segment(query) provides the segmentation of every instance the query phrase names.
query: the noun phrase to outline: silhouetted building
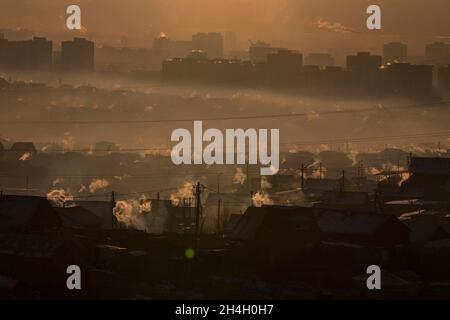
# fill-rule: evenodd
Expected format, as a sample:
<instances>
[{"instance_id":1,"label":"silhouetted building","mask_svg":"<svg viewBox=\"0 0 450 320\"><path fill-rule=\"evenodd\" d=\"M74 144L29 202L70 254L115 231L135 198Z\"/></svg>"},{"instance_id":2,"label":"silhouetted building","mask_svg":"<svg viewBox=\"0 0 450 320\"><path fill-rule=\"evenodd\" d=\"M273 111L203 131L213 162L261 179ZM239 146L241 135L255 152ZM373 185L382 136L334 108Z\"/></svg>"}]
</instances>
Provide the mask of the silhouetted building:
<instances>
[{"instance_id":1,"label":"silhouetted building","mask_svg":"<svg viewBox=\"0 0 450 320\"><path fill-rule=\"evenodd\" d=\"M347 68L349 72L348 77L348 87L347 89L348 93L355 95L365 95L369 94L373 96L378 96L383 93L380 90L381 81L379 69L382 63L382 57L372 55L368 52L358 52L356 56L347 56Z\"/></svg>"},{"instance_id":2,"label":"silhouetted building","mask_svg":"<svg viewBox=\"0 0 450 320\"><path fill-rule=\"evenodd\" d=\"M360 72L364 73L376 71L382 64L382 56L376 56L372 55L368 52L358 52L356 56L347 56L347 68L354 72Z\"/></svg>"},{"instance_id":3,"label":"silhouetted building","mask_svg":"<svg viewBox=\"0 0 450 320\"><path fill-rule=\"evenodd\" d=\"M325 191L321 196L318 203L315 204L316 207L343 210L348 210L354 212L369 212L373 210L370 201L368 193L364 192L335 191Z\"/></svg>"},{"instance_id":4,"label":"silhouetted building","mask_svg":"<svg viewBox=\"0 0 450 320\"><path fill-rule=\"evenodd\" d=\"M75 205L83 208L96 215L101 221L100 227L103 229L109 229L114 228L117 223L117 221L113 214L113 209L111 201L85 201L77 200Z\"/></svg>"},{"instance_id":5,"label":"silhouetted building","mask_svg":"<svg viewBox=\"0 0 450 320\"><path fill-rule=\"evenodd\" d=\"M176 40L178 41L174 41L172 51L171 53L171 57L178 57L183 58L189 55L190 52L194 49L192 41L188 40Z\"/></svg>"},{"instance_id":6,"label":"silhouetted building","mask_svg":"<svg viewBox=\"0 0 450 320\"><path fill-rule=\"evenodd\" d=\"M209 59L216 59L224 57L224 38L222 34L214 32L208 33L197 33L192 36L192 50L202 50L206 52Z\"/></svg>"},{"instance_id":7,"label":"silhouetted building","mask_svg":"<svg viewBox=\"0 0 450 320\"><path fill-rule=\"evenodd\" d=\"M403 245L409 243L410 231L406 226L393 215L374 213L365 213L324 211L317 215L318 223L321 231L327 240L332 241L338 241L351 242L353 245L358 243L373 246L386 246Z\"/></svg>"},{"instance_id":8,"label":"silhouetted building","mask_svg":"<svg viewBox=\"0 0 450 320\"><path fill-rule=\"evenodd\" d=\"M173 46L174 42L167 37L164 33L161 33L154 41L153 45L153 49L155 53L156 54L162 59L166 59L171 57L172 49L173 51Z\"/></svg>"},{"instance_id":9,"label":"silhouetted building","mask_svg":"<svg viewBox=\"0 0 450 320\"><path fill-rule=\"evenodd\" d=\"M303 57L301 53L295 51L287 50L280 50L276 53L272 53L268 55L267 59L268 79L270 83L279 84L285 82L295 86L295 82L298 82L303 64Z\"/></svg>"},{"instance_id":10,"label":"silhouetted building","mask_svg":"<svg viewBox=\"0 0 450 320\"><path fill-rule=\"evenodd\" d=\"M436 200L450 199L450 158L434 158L412 157L410 161L409 170L411 174L410 180L406 181L408 187L423 188L425 193L424 194L425 198Z\"/></svg>"},{"instance_id":11,"label":"silhouetted building","mask_svg":"<svg viewBox=\"0 0 450 320\"><path fill-rule=\"evenodd\" d=\"M31 155L35 155L37 152L37 151L33 143L31 142L15 142L11 147L11 151L19 154L28 153Z\"/></svg>"},{"instance_id":12,"label":"silhouetted building","mask_svg":"<svg viewBox=\"0 0 450 320\"><path fill-rule=\"evenodd\" d=\"M426 59L432 61L430 62L438 63L442 62L442 61L447 59L450 52L449 45L445 43L439 42L434 42L436 43L426 45L425 53L426 57Z\"/></svg>"},{"instance_id":13,"label":"silhouetted building","mask_svg":"<svg viewBox=\"0 0 450 320\"><path fill-rule=\"evenodd\" d=\"M384 45L383 52L383 62L386 63L392 63L396 62L400 63L403 62L407 62L408 56L408 46L405 44L398 42L392 42Z\"/></svg>"},{"instance_id":14,"label":"silhouetted building","mask_svg":"<svg viewBox=\"0 0 450 320\"><path fill-rule=\"evenodd\" d=\"M229 52L236 51L237 49L237 35L235 32L229 31L225 33L224 42L224 46L226 51Z\"/></svg>"},{"instance_id":15,"label":"silhouetted building","mask_svg":"<svg viewBox=\"0 0 450 320\"><path fill-rule=\"evenodd\" d=\"M17 41L9 41L5 39L0 39L0 66L10 69L25 70L29 71L38 70L49 70L52 65L52 42L44 38L39 37L35 37L31 40Z\"/></svg>"},{"instance_id":16,"label":"silhouetted building","mask_svg":"<svg viewBox=\"0 0 450 320\"><path fill-rule=\"evenodd\" d=\"M250 46L249 51L250 60L254 63L258 63L267 62L268 55L271 54L276 53L281 50L288 50L284 48L279 48L273 47L272 48L270 44L263 42L256 42Z\"/></svg>"},{"instance_id":17,"label":"silhouetted building","mask_svg":"<svg viewBox=\"0 0 450 320\"><path fill-rule=\"evenodd\" d=\"M40 231L58 229L61 227L61 220L46 198L26 196L20 196L0 195L0 218L2 222L0 225L0 231L5 232L19 232Z\"/></svg>"},{"instance_id":18,"label":"silhouetted building","mask_svg":"<svg viewBox=\"0 0 450 320\"><path fill-rule=\"evenodd\" d=\"M429 214L427 212L421 213L421 211L416 212L404 214L399 218L411 231L410 236L410 242L414 244L422 244L431 241L446 239L450 238L450 234L446 231L446 227L447 227L450 220L448 217Z\"/></svg>"},{"instance_id":19,"label":"silhouetted building","mask_svg":"<svg viewBox=\"0 0 450 320\"><path fill-rule=\"evenodd\" d=\"M348 57L348 71L340 67L330 66L322 67L311 65L303 66L303 57L300 52L284 49L267 55L267 62L254 63L249 61L222 59L208 59L203 50L193 50L186 59L175 58L163 62L163 80L168 81L214 83L245 84L252 86L265 86L297 91L315 95L348 95L373 96L380 97L388 95L399 96L428 97L432 92L432 66L422 65L413 65L406 63L396 63L381 67L381 56L373 56L368 53L360 53L355 56Z\"/></svg>"},{"instance_id":20,"label":"silhouetted building","mask_svg":"<svg viewBox=\"0 0 450 320\"><path fill-rule=\"evenodd\" d=\"M95 47L95 68L99 71L117 71L150 70L155 70L160 69L163 58L159 55L154 50L143 48L113 47L109 46Z\"/></svg>"},{"instance_id":21,"label":"silhouetted building","mask_svg":"<svg viewBox=\"0 0 450 320\"><path fill-rule=\"evenodd\" d=\"M201 50L191 50L187 56L188 59L198 60L202 61L207 60L207 54L205 51Z\"/></svg>"},{"instance_id":22,"label":"silhouetted building","mask_svg":"<svg viewBox=\"0 0 450 320\"><path fill-rule=\"evenodd\" d=\"M80 229L97 229L101 228L102 222L101 218L95 215L95 214L84 208L79 206L71 206L69 207L55 207L54 209L59 216L63 226L67 228Z\"/></svg>"},{"instance_id":23,"label":"silhouetted building","mask_svg":"<svg viewBox=\"0 0 450 320\"><path fill-rule=\"evenodd\" d=\"M89 41L83 38L74 38L74 41L66 41L62 42L61 47L62 48L61 55L61 65L63 70L68 71L94 71L94 42Z\"/></svg>"},{"instance_id":24,"label":"silhouetted building","mask_svg":"<svg viewBox=\"0 0 450 320\"><path fill-rule=\"evenodd\" d=\"M250 59L249 52L250 51L242 50L235 50L237 51L232 51L228 52L228 58L231 59L239 60L243 60L245 61Z\"/></svg>"},{"instance_id":25,"label":"silhouetted building","mask_svg":"<svg viewBox=\"0 0 450 320\"><path fill-rule=\"evenodd\" d=\"M334 59L332 55L331 54L323 53L311 53L309 54L308 54L305 60L305 64L308 65L313 65L321 67L332 66L334 66Z\"/></svg>"},{"instance_id":26,"label":"silhouetted building","mask_svg":"<svg viewBox=\"0 0 450 320\"><path fill-rule=\"evenodd\" d=\"M308 208L283 206L264 206L262 207L249 207L236 224L231 232L230 239L242 242L248 250L248 254L252 255L252 257L264 259L267 263L280 262L290 258L294 257L307 247L318 245L321 238L321 233L315 217L312 208Z\"/></svg>"},{"instance_id":27,"label":"silhouetted building","mask_svg":"<svg viewBox=\"0 0 450 320\"><path fill-rule=\"evenodd\" d=\"M382 83L384 87L384 91L388 93L412 96L428 96L432 94L433 80L433 67L429 65L412 65L408 63L396 63L386 67L386 68L382 70L384 77L382 77Z\"/></svg>"},{"instance_id":28,"label":"silhouetted building","mask_svg":"<svg viewBox=\"0 0 450 320\"><path fill-rule=\"evenodd\" d=\"M438 71L438 85L440 89L446 91L450 91L450 65L447 65L449 66L439 68Z\"/></svg>"}]
</instances>

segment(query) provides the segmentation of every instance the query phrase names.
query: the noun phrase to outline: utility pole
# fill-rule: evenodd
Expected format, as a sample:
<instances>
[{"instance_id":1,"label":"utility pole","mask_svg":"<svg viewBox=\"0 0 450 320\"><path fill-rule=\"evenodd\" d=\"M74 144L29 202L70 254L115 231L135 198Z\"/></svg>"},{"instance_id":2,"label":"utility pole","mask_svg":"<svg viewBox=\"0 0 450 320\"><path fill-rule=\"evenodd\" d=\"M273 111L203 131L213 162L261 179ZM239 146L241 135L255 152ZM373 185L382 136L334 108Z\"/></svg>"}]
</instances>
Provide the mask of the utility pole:
<instances>
[{"instance_id":1,"label":"utility pole","mask_svg":"<svg viewBox=\"0 0 450 320\"><path fill-rule=\"evenodd\" d=\"M363 161L361 160L358 165L358 190L361 190L362 186L363 172L364 168L363 167Z\"/></svg>"},{"instance_id":2,"label":"utility pole","mask_svg":"<svg viewBox=\"0 0 450 320\"><path fill-rule=\"evenodd\" d=\"M249 174L249 164L247 161L246 168L246 174L247 182L248 190L251 191L250 179Z\"/></svg>"},{"instance_id":3,"label":"utility pole","mask_svg":"<svg viewBox=\"0 0 450 320\"><path fill-rule=\"evenodd\" d=\"M115 192L113 191L112 190L111 197L111 204L112 208L111 213L111 227L113 230L115 226L114 219L114 209L116 206Z\"/></svg>"},{"instance_id":4,"label":"utility pole","mask_svg":"<svg viewBox=\"0 0 450 320\"><path fill-rule=\"evenodd\" d=\"M322 173L323 175L322 171L323 173L322 162L320 162L319 165L319 169L320 179L323 179Z\"/></svg>"},{"instance_id":5,"label":"utility pole","mask_svg":"<svg viewBox=\"0 0 450 320\"><path fill-rule=\"evenodd\" d=\"M305 167L303 163L301 165L301 188L304 189L304 175Z\"/></svg>"},{"instance_id":6,"label":"utility pole","mask_svg":"<svg viewBox=\"0 0 450 320\"><path fill-rule=\"evenodd\" d=\"M196 201L196 209L195 230L195 235L194 243L195 257L199 256L198 255L198 251L199 245L198 247L199 240L200 224L200 220L201 200L201 187L200 182L197 182L195 191Z\"/></svg>"},{"instance_id":7,"label":"utility pole","mask_svg":"<svg viewBox=\"0 0 450 320\"><path fill-rule=\"evenodd\" d=\"M220 237L221 229L221 201L219 197L218 201L218 205L217 220L217 232L219 237Z\"/></svg>"},{"instance_id":8,"label":"utility pole","mask_svg":"<svg viewBox=\"0 0 450 320\"><path fill-rule=\"evenodd\" d=\"M222 173L219 173L217 176L217 185L218 203L217 222L217 230L218 236L220 236L221 228L221 203L220 184L220 177Z\"/></svg>"}]
</instances>

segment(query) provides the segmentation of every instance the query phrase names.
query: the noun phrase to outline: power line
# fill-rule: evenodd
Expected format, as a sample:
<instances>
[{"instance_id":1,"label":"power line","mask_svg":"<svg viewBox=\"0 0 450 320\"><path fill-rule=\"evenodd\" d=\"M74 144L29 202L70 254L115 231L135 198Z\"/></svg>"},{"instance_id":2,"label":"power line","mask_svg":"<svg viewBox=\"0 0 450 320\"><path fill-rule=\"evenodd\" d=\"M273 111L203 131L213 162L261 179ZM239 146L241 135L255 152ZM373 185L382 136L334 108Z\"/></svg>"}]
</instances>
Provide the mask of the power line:
<instances>
[{"instance_id":1,"label":"power line","mask_svg":"<svg viewBox=\"0 0 450 320\"><path fill-rule=\"evenodd\" d=\"M202 121L217 121L240 120L265 119L300 117L306 117L311 115L311 112L294 113L282 114L254 115L219 117L200 118L172 119L149 119L119 120L4 120L0 121L0 124L7 125L93 125L116 124L140 124L163 123L185 122ZM332 110L320 112L315 112L321 116L333 115L354 114L366 112L385 111L408 109L415 107L423 107L432 108L450 105L450 101L440 101L442 102L427 103L401 106L370 108L339 110Z\"/></svg>"},{"instance_id":2,"label":"power line","mask_svg":"<svg viewBox=\"0 0 450 320\"><path fill-rule=\"evenodd\" d=\"M334 139L324 140L308 140L310 141L302 140L281 142L280 145L285 146L294 146L292 145L303 146L320 145L346 143L355 143L372 142L380 140L404 139L427 138L450 136L450 130L445 131L425 132L421 133L398 135L371 136L367 137L353 138L347 138L343 137ZM99 152L119 153L132 152L159 151L170 151L170 147L165 148L149 147L147 148L129 148L113 150L109 149L94 149L90 148L76 149L60 149L40 150L39 152L50 154L52 153L65 152L65 153L76 152L94 153ZM20 151L8 149L0 152L26 153L26 150ZM193 150L197 150L199 148L190 148Z\"/></svg>"}]
</instances>

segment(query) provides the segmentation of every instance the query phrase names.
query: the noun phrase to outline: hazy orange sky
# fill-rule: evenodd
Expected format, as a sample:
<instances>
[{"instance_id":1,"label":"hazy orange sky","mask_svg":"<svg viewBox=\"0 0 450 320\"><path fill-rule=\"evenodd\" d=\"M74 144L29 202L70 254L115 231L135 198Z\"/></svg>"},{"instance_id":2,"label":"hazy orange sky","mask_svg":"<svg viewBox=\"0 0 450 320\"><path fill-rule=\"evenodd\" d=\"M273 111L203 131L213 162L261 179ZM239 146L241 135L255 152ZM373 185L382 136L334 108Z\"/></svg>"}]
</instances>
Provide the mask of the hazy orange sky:
<instances>
[{"instance_id":1,"label":"hazy orange sky","mask_svg":"<svg viewBox=\"0 0 450 320\"><path fill-rule=\"evenodd\" d=\"M130 38L149 39L143 46L151 46L150 38L163 31L172 38L188 39L192 33L200 31L236 31L242 46L250 40L265 40L280 45L307 50L336 52L344 49L349 51L363 49L380 50L380 45L385 41L400 40L410 44L412 50L420 54L424 43L435 40L450 42L450 0L257 0L75 0L0 0L0 28L26 28L44 35L60 35L69 37L73 35L65 29L65 10L68 4L79 4L82 9L82 23L89 31L89 35L100 34L119 38L123 36ZM369 4L379 4L382 9L382 31L369 31L365 29L366 9Z\"/></svg>"}]
</instances>

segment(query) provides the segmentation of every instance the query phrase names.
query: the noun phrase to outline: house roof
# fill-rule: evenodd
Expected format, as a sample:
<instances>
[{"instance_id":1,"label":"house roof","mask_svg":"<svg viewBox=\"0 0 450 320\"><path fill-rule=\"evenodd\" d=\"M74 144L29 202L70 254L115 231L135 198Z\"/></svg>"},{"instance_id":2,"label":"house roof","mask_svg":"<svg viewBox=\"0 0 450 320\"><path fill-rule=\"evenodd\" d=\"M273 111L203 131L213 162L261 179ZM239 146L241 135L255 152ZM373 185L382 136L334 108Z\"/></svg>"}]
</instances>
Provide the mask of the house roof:
<instances>
[{"instance_id":1,"label":"house roof","mask_svg":"<svg viewBox=\"0 0 450 320\"><path fill-rule=\"evenodd\" d=\"M112 210L113 212L112 203L109 201L81 201L77 200L76 205L81 207L91 212L101 219L102 223L101 227L105 229L112 227L112 219L113 215Z\"/></svg>"},{"instance_id":2,"label":"house roof","mask_svg":"<svg viewBox=\"0 0 450 320\"><path fill-rule=\"evenodd\" d=\"M341 234L359 236L369 237L373 235L386 223L393 219L397 220L394 216L385 214L371 213L349 213L334 211L323 211L317 214L319 226L322 232L333 234Z\"/></svg>"},{"instance_id":3,"label":"house roof","mask_svg":"<svg viewBox=\"0 0 450 320\"><path fill-rule=\"evenodd\" d=\"M416 224L419 225L419 223L431 223L441 228L446 233L450 236L450 213L445 212L441 211L427 210L423 210L419 211L416 211L402 214L399 219L405 223L410 222L412 225L414 220Z\"/></svg>"},{"instance_id":4,"label":"house roof","mask_svg":"<svg viewBox=\"0 0 450 320\"><path fill-rule=\"evenodd\" d=\"M433 237L438 235L441 237L445 236L450 237L443 227L441 227L438 218L431 215L421 214L411 215L413 216L404 217L400 217L400 220L404 222L407 227L411 230L410 237L410 241L413 243L422 243L427 242L433 240L438 240Z\"/></svg>"},{"instance_id":5,"label":"house roof","mask_svg":"<svg viewBox=\"0 0 450 320\"><path fill-rule=\"evenodd\" d=\"M36 152L36 149L33 143L31 142L16 142L11 146L11 150L13 151L22 152Z\"/></svg>"},{"instance_id":6,"label":"house roof","mask_svg":"<svg viewBox=\"0 0 450 320\"><path fill-rule=\"evenodd\" d=\"M226 223L225 224L225 231L230 232L234 229L239 222L239 221L243 215L241 214L231 214L228 219Z\"/></svg>"},{"instance_id":7,"label":"house roof","mask_svg":"<svg viewBox=\"0 0 450 320\"><path fill-rule=\"evenodd\" d=\"M428 174L449 175L450 173L450 158L432 158L416 157L412 157L411 162L409 168L412 174Z\"/></svg>"},{"instance_id":8,"label":"house roof","mask_svg":"<svg viewBox=\"0 0 450 320\"><path fill-rule=\"evenodd\" d=\"M51 238L43 235L29 234L0 234L0 254L7 255L11 255L30 258L49 258L55 255L58 249L62 247L65 242L61 239Z\"/></svg>"},{"instance_id":9,"label":"house roof","mask_svg":"<svg viewBox=\"0 0 450 320\"><path fill-rule=\"evenodd\" d=\"M385 198L411 199L416 198L422 198L424 195L424 189L422 188L412 188L414 187L403 188L392 185L381 185L380 188L381 196Z\"/></svg>"},{"instance_id":10,"label":"house roof","mask_svg":"<svg viewBox=\"0 0 450 320\"><path fill-rule=\"evenodd\" d=\"M324 204L331 205L363 205L367 204L369 200L368 193L364 192L350 192L346 191L342 192L338 191L327 191L321 196L319 200Z\"/></svg>"},{"instance_id":11,"label":"house roof","mask_svg":"<svg viewBox=\"0 0 450 320\"><path fill-rule=\"evenodd\" d=\"M239 220L238 222L232 231L231 236L232 240L250 240L255 239L263 224L266 220L270 223L268 218L280 219L288 224L298 231L310 229L318 229L317 223L311 208L280 206L263 206L261 207L249 207Z\"/></svg>"},{"instance_id":12,"label":"house roof","mask_svg":"<svg viewBox=\"0 0 450 320\"><path fill-rule=\"evenodd\" d=\"M330 191L334 190L338 190L342 184L342 179L320 179L310 178L305 181L305 188L313 190Z\"/></svg>"},{"instance_id":13,"label":"house roof","mask_svg":"<svg viewBox=\"0 0 450 320\"><path fill-rule=\"evenodd\" d=\"M0 198L0 230L7 231L16 230L31 229L38 226L44 229L57 227L60 226L60 220L58 216L51 206L47 199L42 197L26 196L18 196L2 195Z\"/></svg>"},{"instance_id":14,"label":"house roof","mask_svg":"<svg viewBox=\"0 0 450 320\"><path fill-rule=\"evenodd\" d=\"M82 207L78 206L74 206L72 207L60 207L54 208L59 215L61 219L64 226L72 228L94 228L102 226L102 219L90 211Z\"/></svg>"}]
</instances>

